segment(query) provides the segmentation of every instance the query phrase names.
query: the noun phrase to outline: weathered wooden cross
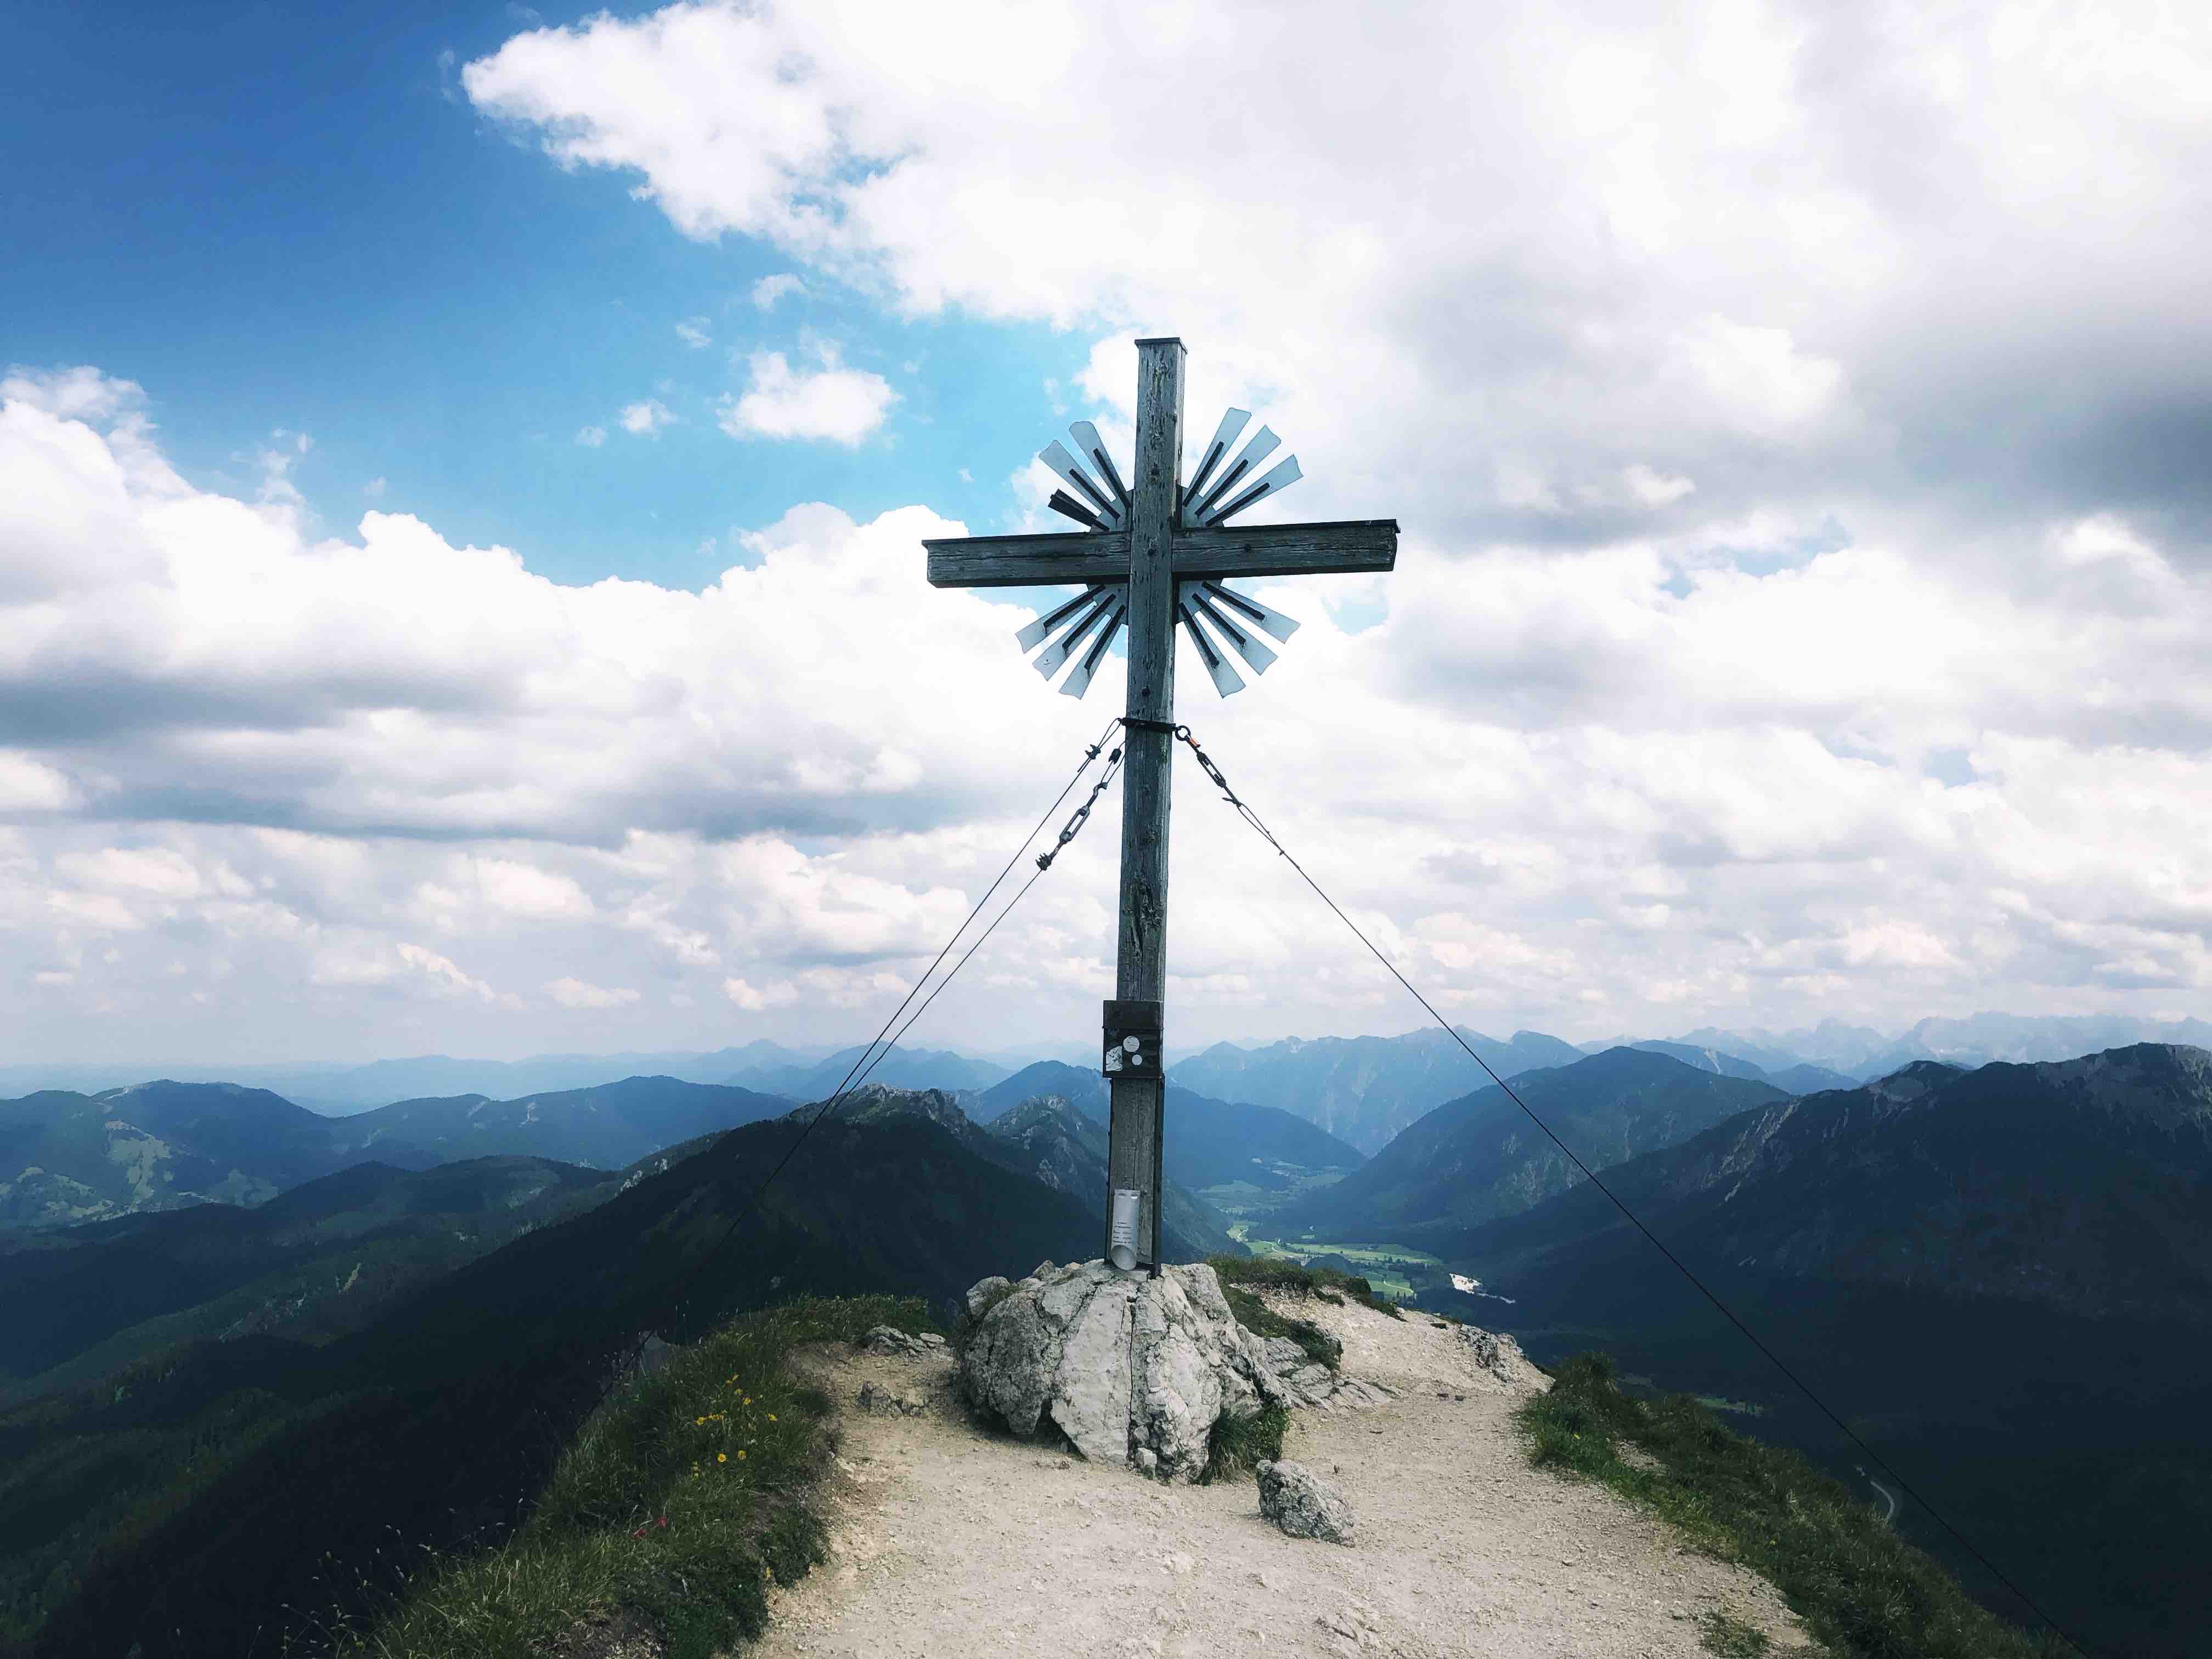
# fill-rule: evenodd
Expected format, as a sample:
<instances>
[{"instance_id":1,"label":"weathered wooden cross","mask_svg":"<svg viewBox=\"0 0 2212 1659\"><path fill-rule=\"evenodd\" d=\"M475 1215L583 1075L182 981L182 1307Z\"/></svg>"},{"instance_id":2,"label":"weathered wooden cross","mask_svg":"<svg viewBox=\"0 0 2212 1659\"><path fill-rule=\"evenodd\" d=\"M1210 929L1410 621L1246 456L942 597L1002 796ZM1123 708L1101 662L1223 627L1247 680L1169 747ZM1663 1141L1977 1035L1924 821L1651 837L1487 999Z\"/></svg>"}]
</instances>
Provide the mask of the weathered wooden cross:
<instances>
[{"instance_id":1,"label":"weathered wooden cross","mask_svg":"<svg viewBox=\"0 0 2212 1659\"><path fill-rule=\"evenodd\" d=\"M1264 426L1232 463L1225 459L1250 416L1233 409L1224 417L1187 485L1182 480L1184 347L1176 337L1137 340L1139 358L1134 466L1126 485L1089 422L1071 428L1079 455L1054 442L1041 456L1079 495L1054 492L1052 506L1089 528L1080 532L927 540L927 581L942 588L1080 584L1083 592L1017 634L1025 652L1047 643L1036 665L1048 677L1073 661L1062 691L1081 697L1125 620L1129 629L1116 999L1105 1003L1103 1069L1110 1080L1107 1257L1125 1272L1143 1262L1158 1274L1164 1090L1162 1055L1176 628L1182 626L1223 696L1243 688L1227 651L1261 672L1274 659L1255 632L1285 641L1297 624L1224 584L1233 578L1392 569L1398 526L1389 520L1229 528L1226 520L1301 477L1295 457L1255 476L1279 441Z\"/></svg>"}]
</instances>

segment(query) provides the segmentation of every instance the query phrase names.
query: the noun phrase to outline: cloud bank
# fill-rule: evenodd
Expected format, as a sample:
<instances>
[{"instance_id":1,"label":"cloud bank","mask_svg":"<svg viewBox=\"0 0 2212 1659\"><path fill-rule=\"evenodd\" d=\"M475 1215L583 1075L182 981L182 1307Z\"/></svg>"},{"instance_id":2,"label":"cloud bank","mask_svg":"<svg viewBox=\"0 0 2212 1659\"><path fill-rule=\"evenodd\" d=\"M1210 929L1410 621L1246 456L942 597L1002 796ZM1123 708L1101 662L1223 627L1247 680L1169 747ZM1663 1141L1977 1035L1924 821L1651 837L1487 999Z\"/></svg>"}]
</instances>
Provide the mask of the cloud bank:
<instances>
[{"instance_id":1,"label":"cloud bank","mask_svg":"<svg viewBox=\"0 0 2212 1659\"><path fill-rule=\"evenodd\" d=\"M1121 696L1114 674L1080 707L1036 684L1008 638L1020 609L922 586L920 538L961 528L915 507L861 524L817 504L747 539L754 563L695 595L615 578L581 588L547 582L510 550L456 546L407 514L369 512L348 538L311 538L296 507L197 489L169 466L129 384L75 372L9 380L0 440L10 587L0 603L0 898L18 1040L90 1050L121 1017L151 1053L231 1028L261 1054L276 1010L288 1041L327 1054L369 1029L374 1046L517 1051L585 1039L714 1042L756 1030L836 1038L890 1003L987 884ZM1221 703L1186 675L1185 718L1291 847L1456 1018L1594 1035L1729 1016L1778 1025L1834 1009L1895 1022L1972 1003L2176 1010L2200 1005L2212 897L2199 822L2212 693L2191 673L2212 594L2124 520L2104 514L2021 544L2008 588L1857 542L1758 574L1773 532L1763 521L1572 552L1503 545L1456 556L1409 536L1385 623L1347 632L1308 581L1263 590L1305 625L1254 694ZM1176 1036L1410 1026L1393 990L1189 772L1175 816ZM1012 1030L1084 1032L1111 973L1112 803L941 1006L939 1036L997 1045Z\"/></svg>"},{"instance_id":2,"label":"cloud bank","mask_svg":"<svg viewBox=\"0 0 2212 1659\"><path fill-rule=\"evenodd\" d=\"M1980 1007L2203 1012L2212 947L2207 508L2212 485L2212 188L2200 156L2212 22L2185 8L1761 5L1374 16L1318 7L1006 9L948 33L921 13L830 1L811 6L688 6L521 33L460 72L466 97L558 167L615 172L686 238L752 240L791 268L753 288L754 306L852 295L919 325L951 316L1072 330L1088 365L1066 395L1126 444L1138 333L1180 332L1192 346L1191 423L1243 401L1304 456L1294 517L1397 516L1406 532L1394 576L1268 585L1267 599L1306 623L1264 683L1224 704L1186 672L1183 715L1289 845L1456 1018L1582 1036L1844 1017L1883 1026ZM854 1037L897 998L1121 700L1114 673L1078 708L1039 687L1011 647L1013 607L923 586L918 540L957 529L921 505L863 522L798 503L705 592L545 581L522 550L459 546L408 513L371 511L343 536L314 533L276 445L257 500L198 488L171 466L125 364L12 375L0 389L0 955L18 1047L269 1054L272 1025L305 1055ZM1190 773L1176 811L1171 1040L1410 1028L1418 1015ZM999 1047L1016 1030L1086 1039L1111 976L1112 806L931 1016L933 1039ZM803 338L799 351L758 350L717 420L745 441L895 441L904 406L888 381Z\"/></svg>"}]
</instances>

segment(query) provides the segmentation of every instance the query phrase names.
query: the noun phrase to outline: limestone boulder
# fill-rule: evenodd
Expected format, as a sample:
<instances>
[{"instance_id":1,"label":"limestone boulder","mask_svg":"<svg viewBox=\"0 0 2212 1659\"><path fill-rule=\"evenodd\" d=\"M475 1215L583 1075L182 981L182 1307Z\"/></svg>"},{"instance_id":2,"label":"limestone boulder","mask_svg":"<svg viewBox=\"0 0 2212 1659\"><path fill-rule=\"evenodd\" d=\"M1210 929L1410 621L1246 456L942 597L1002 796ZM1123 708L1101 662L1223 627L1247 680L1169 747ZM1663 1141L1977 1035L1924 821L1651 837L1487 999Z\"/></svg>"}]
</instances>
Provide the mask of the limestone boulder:
<instances>
[{"instance_id":1,"label":"limestone boulder","mask_svg":"<svg viewBox=\"0 0 2212 1659\"><path fill-rule=\"evenodd\" d=\"M1224 1413L1244 1415L1292 1401L1257 1340L1236 1322L1212 1267L1202 1264L1166 1267L1158 1278L1120 1273L1102 1260L1054 1267L1047 1263L985 1311L968 1337L961 1370L962 1389L972 1407L1022 1437L1032 1436L1048 1420L1090 1461L1133 1464L1164 1480L1192 1482L1205 1467L1212 1425Z\"/></svg>"},{"instance_id":2,"label":"limestone boulder","mask_svg":"<svg viewBox=\"0 0 2212 1659\"><path fill-rule=\"evenodd\" d=\"M1336 1487L1297 1462L1261 1462L1256 1466L1261 1514L1289 1536L1316 1539L1348 1546L1354 1541L1355 1522L1349 1504Z\"/></svg>"}]
</instances>

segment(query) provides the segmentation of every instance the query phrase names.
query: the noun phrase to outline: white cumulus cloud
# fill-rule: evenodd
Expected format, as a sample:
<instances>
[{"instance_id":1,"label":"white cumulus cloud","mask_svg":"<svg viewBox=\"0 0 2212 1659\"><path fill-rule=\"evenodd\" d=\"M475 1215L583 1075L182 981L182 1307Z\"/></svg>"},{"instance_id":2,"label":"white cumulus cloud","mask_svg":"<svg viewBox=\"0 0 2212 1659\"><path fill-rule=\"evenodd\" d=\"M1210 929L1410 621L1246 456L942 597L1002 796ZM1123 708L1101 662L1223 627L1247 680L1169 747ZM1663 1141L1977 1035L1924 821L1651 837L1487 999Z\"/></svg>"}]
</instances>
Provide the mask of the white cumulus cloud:
<instances>
[{"instance_id":1,"label":"white cumulus cloud","mask_svg":"<svg viewBox=\"0 0 2212 1659\"><path fill-rule=\"evenodd\" d=\"M565 1007L574 1009L610 1009L636 1003L641 993L630 988L602 988L571 976L565 977L546 982L544 988L548 995Z\"/></svg>"},{"instance_id":2,"label":"white cumulus cloud","mask_svg":"<svg viewBox=\"0 0 2212 1659\"><path fill-rule=\"evenodd\" d=\"M788 296L803 294L806 291L805 283L796 275L786 272L772 274L760 278L751 286L750 299L755 307L764 313L773 311L781 300Z\"/></svg>"},{"instance_id":3,"label":"white cumulus cloud","mask_svg":"<svg viewBox=\"0 0 2212 1659\"><path fill-rule=\"evenodd\" d=\"M837 350L825 343L817 347L817 368L793 368L783 352L757 352L749 358L750 383L743 393L723 399L719 424L732 438L819 439L854 447L879 428L899 396L879 374L842 366Z\"/></svg>"}]
</instances>

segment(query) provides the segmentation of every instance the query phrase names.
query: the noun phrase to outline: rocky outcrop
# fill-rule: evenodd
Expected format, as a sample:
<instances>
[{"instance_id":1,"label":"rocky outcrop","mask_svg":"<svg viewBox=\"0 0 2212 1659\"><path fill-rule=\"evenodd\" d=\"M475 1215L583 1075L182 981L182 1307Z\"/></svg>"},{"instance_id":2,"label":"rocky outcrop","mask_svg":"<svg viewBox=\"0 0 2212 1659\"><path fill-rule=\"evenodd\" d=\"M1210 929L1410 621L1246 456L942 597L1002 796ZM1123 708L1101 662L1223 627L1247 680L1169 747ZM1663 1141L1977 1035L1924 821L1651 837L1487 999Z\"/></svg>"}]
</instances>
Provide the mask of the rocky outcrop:
<instances>
[{"instance_id":1,"label":"rocky outcrop","mask_svg":"<svg viewBox=\"0 0 2212 1659\"><path fill-rule=\"evenodd\" d=\"M963 1392L973 1408L1026 1437L1048 1420L1090 1461L1134 1464L1168 1480L1194 1481L1206 1464L1212 1427L1224 1413L1240 1416L1293 1401L1258 1340L1235 1321L1210 1266L1166 1266L1158 1279L1123 1273L1097 1260L1058 1268L1047 1262L986 1310L967 1336L961 1375ZM969 1293L971 1308L995 1290L987 1279Z\"/></svg>"},{"instance_id":2,"label":"rocky outcrop","mask_svg":"<svg viewBox=\"0 0 2212 1659\"><path fill-rule=\"evenodd\" d=\"M966 1292L964 1300L967 1316L971 1322L980 1321L988 1310L1013 1288L1013 1282L1001 1275L994 1275L979 1281Z\"/></svg>"},{"instance_id":3,"label":"rocky outcrop","mask_svg":"<svg viewBox=\"0 0 2212 1659\"><path fill-rule=\"evenodd\" d=\"M927 1401L921 1395L877 1386L872 1382L863 1383L857 1395L857 1402L862 1410L883 1415L925 1415L928 1410Z\"/></svg>"},{"instance_id":4,"label":"rocky outcrop","mask_svg":"<svg viewBox=\"0 0 2212 1659\"><path fill-rule=\"evenodd\" d=\"M1257 1339L1267 1359L1282 1383L1290 1405L1328 1413L1342 1408L1365 1408L1381 1405L1394 1396L1391 1391L1382 1385L1346 1375L1310 1357L1297 1342L1279 1336Z\"/></svg>"},{"instance_id":5,"label":"rocky outcrop","mask_svg":"<svg viewBox=\"0 0 2212 1659\"><path fill-rule=\"evenodd\" d=\"M1456 1328L1459 1339L1467 1345L1476 1364L1502 1382L1510 1383L1524 1378L1534 1370L1512 1336L1492 1333L1463 1324Z\"/></svg>"},{"instance_id":6,"label":"rocky outcrop","mask_svg":"<svg viewBox=\"0 0 2212 1659\"><path fill-rule=\"evenodd\" d=\"M871 1328L860 1340L860 1346L868 1352L917 1358L927 1358L944 1349L947 1340L936 1333L907 1334L886 1324L881 1324Z\"/></svg>"},{"instance_id":7,"label":"rocky outcrop","mask_svg":"<svg viewBox=\"0 0 2212 1659\"><path fill-rule=\"evenodd\" d=\"M1340 1491L1301 1464L1291 1461L1261 1462L1256 1465L1261 1514L1291 1537L1312 1538L1348 1546L1354 1541L1355 1522L1350 1506Z\"/></svg>"}]
</instances>

